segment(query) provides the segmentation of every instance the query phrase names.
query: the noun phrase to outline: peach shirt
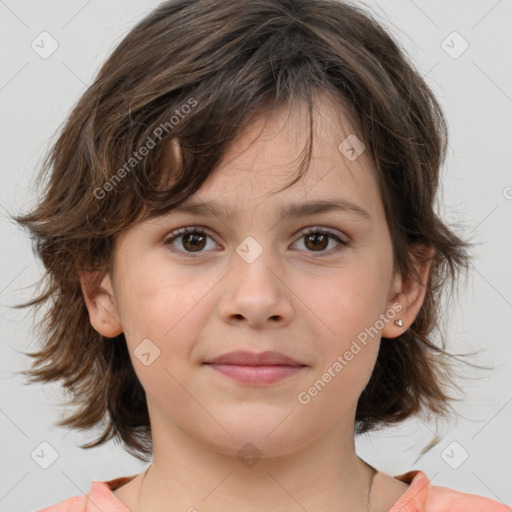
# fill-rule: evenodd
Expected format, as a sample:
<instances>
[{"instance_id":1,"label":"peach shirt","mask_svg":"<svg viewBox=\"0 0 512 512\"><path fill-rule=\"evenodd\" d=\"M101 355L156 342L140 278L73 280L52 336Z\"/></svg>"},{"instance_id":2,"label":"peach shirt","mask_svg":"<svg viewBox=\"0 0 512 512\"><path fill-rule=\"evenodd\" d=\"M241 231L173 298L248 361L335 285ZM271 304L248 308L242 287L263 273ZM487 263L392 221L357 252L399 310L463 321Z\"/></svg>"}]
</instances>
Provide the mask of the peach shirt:
<instances>
[{"instance_id":1,"label":"peach shirt","mask_svg":"<svg viewBox=\"0 0 512 512\"><path fill-rule=\"evenodd\" d=\"M409 488L393 506L388 512L512 512L512 507L482 496L462 492L439 486L433 486L425 473L420 470L415 470L393 477L409 484ZM105 482L93 481L89 492L85 495L72 497L52 506L36 511L39 512L131 512L114 495L112 491L125 484L137 475L126 477L121 477Z\"/></svg>"}]
</instances>

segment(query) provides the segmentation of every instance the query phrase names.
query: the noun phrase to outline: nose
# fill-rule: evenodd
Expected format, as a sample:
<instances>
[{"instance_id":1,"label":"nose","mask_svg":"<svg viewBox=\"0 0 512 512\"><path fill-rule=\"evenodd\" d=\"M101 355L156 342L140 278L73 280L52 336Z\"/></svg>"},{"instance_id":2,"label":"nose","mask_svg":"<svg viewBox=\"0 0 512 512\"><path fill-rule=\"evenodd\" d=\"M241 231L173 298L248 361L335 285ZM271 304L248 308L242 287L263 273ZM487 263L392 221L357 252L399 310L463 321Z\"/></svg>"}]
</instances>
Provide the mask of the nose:
<instances>
[{"instance_id":1,"label":"nose","mask_svg":"<svg viewBox=\"0 0 512 512\"><path fill-rule=\"evenodd\" d=\"M263 251L254 261L248 262L236 253L233 259L233 269L229 272L224 281L223 297L221 301L220 311L223 321L232 324L243 324L255 328L266 328L271 327L280 328L290 323L294 313L291 299L293 295L290 284L286 282L286 275L282 268L278 268L276 261L266 256L270 251Z\"/></svg>"}]
</instances>

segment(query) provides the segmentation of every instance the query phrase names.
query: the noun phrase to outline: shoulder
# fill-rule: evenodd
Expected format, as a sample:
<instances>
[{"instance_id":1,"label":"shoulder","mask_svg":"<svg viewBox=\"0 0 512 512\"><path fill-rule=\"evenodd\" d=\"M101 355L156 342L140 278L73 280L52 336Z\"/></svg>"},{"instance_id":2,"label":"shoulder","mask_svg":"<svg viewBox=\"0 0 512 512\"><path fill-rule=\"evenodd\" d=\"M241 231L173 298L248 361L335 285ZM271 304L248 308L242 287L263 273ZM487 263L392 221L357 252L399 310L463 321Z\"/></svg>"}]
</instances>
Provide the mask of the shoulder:
<instances>
[{"instance_id":1,"label":"shoulder","mask_svg":"<svg viewBox=\"0 0 512 512\"><path fill-rule=\"evenodd\" d=\"M478 495L438 486L432 486L429 492L425 508L426 511L437 510L444 512L512 512L512 507L486 497Z\"/></svg>"},{"instance_id":2,"label":"shoulder","mask_svg":"<svg viewBox=\"0 0 512 512\"><path fill-rule=\"evenodd\" d=\"M86 508L86 496L76 496L67 499L56 504L39 510L36 512L85 512Z\"/></svg>"},{"instance_id":3,"label":"shoulder","mask_svg":"<svg viewBox=\"0 0 512 512\"><path fill-rule=\"evenodd\" d=\"M416 470L394 477L409 484L410 484L408 489L389 512L440 512L512 512L512 507L506 505L493 499L478 495L459 491L445 487L432 485L426 474L420 470Z\"/></svg>"},{"instance_id":4,"label":"shoulder","mask_svg":"<svg viewBox=\"0 0 512 512\"><path fill-rule=\"evenodd\" d=\"M129 477L121 477L108 481L103 482L99 481L93 481L88 493L80 496L71 497L54 505L39 510L36 512L130 512L115 496L112 491L133 479L134 475Z\"/></svg>"}]
</instances>

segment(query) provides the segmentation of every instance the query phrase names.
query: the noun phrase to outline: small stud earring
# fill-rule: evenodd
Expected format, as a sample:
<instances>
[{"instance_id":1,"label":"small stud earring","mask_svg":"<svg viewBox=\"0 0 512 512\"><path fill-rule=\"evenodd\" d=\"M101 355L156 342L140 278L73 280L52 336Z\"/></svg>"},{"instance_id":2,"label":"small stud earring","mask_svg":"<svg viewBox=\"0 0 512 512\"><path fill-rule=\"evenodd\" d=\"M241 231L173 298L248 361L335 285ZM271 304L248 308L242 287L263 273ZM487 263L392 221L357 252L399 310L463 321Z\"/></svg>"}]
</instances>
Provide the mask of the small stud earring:
<instances>
[{"instance_id":1,"label":"small stud earring","mask_svg":"<svg viewBox=\"0 0 512 512\"><path fill-rule=\"evenodd\" d=\"M401 327L402 325L403 327L403 323L401 319L397 319L399 320L395 320L395 323L396 325Z\"/></svg>"}]
</instances>

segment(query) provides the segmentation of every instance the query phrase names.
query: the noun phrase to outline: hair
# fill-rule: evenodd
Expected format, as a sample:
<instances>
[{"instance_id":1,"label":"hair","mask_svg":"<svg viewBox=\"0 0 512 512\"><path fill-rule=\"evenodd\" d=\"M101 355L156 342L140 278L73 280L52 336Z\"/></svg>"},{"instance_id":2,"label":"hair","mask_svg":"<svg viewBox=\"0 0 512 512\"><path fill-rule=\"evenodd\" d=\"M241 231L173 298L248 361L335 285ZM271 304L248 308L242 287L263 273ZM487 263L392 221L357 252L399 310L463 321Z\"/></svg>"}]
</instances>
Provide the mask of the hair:
<instances>
[{"instance_id":1,"label":"hair","mask_svg":"<svg viewBox=\"0 0 512 512\"><path fill-rule=\"evenodd\" d=\"M87 430L103 422L104 429L99 438L81 448L92 448L113 439L122 441L127 452L146 462L152 451L151 429L145 394L131 363L124 334L108 340L92 328L77 271L95 271L96 285L112 270L115 236L140 221L164 215L197 191L218 165L230 143L257 117L303 101L309 108L310 124L316 93L327 92L349 115L374 165L392 241L394 268L405 278L420 279L414 264L431 260L424 302L412 325L398 337L381 343L374 371L356 406L356 434L397 423L419 412L445 416L452 412L448 386L457 388L443 335L436 344L432 336L439 327L441 292L452 292L461 271L470 269L469 242L461 239L443 223L434 206L447 146L447 124L435 96L394 39L366 10L348 3L331 0L172 0L161 3L126 35L100 69L94 81L73 108L43 162L37 179L43 194L33 211L13 218L30 232L36 254L45 266L38 296L18 307L47 308L37 328L43 341L39 351L26 354L35 359L25 374L39 382L61 381L76 410L57 425ZM165 158L164 146L176 138L181 156L174 162ZM310 130L308 150L293 184L302 177L311 156L312 134ZM434 248L429 256L423 247Z\"/></svg>"}]
</instances>

